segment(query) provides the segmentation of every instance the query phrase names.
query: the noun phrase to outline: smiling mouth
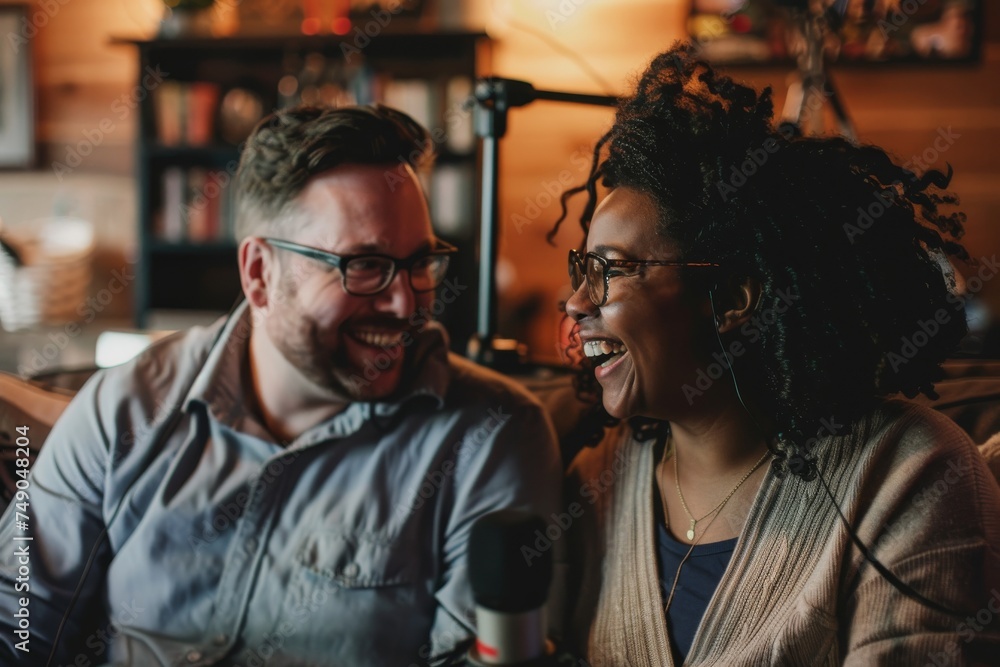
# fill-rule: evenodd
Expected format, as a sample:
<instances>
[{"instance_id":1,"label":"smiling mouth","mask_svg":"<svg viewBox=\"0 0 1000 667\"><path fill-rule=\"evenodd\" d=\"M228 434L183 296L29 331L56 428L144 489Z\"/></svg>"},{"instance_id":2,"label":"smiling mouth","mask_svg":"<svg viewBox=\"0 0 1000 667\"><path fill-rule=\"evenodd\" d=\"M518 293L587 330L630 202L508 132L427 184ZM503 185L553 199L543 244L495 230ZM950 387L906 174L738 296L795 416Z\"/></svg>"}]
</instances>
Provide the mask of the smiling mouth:
<instances>
[{"instance_id":1,"label":"smiling mouth","mask_svg":"<svg viewBox=\"0 0 1000 667\"><path fill-rule=\"evenodd\" d=\"M605 340L594 340L592 341L586 341L583 345L583 350L586 357L597 367L607 367L613 364L628 351L624 344Z\"/></svg>"},{"instance_id":2,"label":"smiling mouth","mask_svg":"<svg viewBox=\"0 0 1000 667\"><path fill-rule=\"evenodd\" d=\"M403 339L404 333L399 331L389 332L383 330L367 329L354 329L348 333L355 340L369 346L380 348L385 348L400 344Z\"/></svg>"}]
</instances>

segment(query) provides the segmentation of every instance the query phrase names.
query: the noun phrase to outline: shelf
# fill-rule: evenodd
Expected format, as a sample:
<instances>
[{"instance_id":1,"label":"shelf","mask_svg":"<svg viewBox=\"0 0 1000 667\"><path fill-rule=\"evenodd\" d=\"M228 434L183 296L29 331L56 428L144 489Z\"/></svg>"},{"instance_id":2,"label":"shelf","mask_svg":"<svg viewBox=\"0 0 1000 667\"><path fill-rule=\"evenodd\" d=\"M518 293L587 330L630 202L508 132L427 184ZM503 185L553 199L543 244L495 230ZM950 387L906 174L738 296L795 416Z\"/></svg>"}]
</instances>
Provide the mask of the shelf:
<instances>
[{"instance_id":1,"label":"shelf","mask_svg":"<svg viewBox=\"0 0 1000 667\"><path fill-rule=\"evenodd\" d=\"M474 162L476 158L475 153L457 153L444 148L437 150L435 157L435 164L458 164Z\"/></svg>"},{"instance_id":2,"label":"shelf","mask_svg":"<svg viewBox=\"0 0 1000 667\"><path fill-rule=\"evenodd\" d=\"M150 144L146 149L150 159L166 161L209 163L224 163L239 159L240 153L238 147L226 145L196 146L166 146L158 144ZM474 161L476 157L475 153L459 153L443 148L437 150L435 162L439 164L456 164Z\"/></svg>"},{"instance_id":3,"label":"shelf","mask_svg":"<svg viewBox=\"0 0 1000 667\"><path fill-rule=\"evenodd\" d=\"M152 254L174 255L195 254L227 254L236 252L238 245L235 241L180 242L171 242L159 240L152 240L147 244L148 251Z\"/></svg>"},{"instance_id":4,"label":"shelf","mask_svg":"<svg viewBox=\"0 0 1000 667\"><path fill-rule=\"evenodd\" d=\"M240 154L237 147L223 144L199 146L184 145L170 146L159 144L151 144L146 147L149 158L167 161L189 161L219 163L224 163L234 160L238 160Z\"/></svg>"},{"instance_id":5,"label":"shelf","mask_svg":"<svg viewBox=\"0 0 1000 667\"><path fill-rule=\"evenodd\" d=\"M340 52L339 45L343 43L353 47L357 37L353 34L341 36L332 34L307 36L299 34L262 36L238 35L223 37L182 37L167 39L137 39L122 37L111 38L110 43L118 45L133 45L138 47L182 51L191 50L231 52L236 51L260 52L269 51L279 51L288 49L317 50L334 47ZM419 46L421 57L469 46L479 40L487 37L486 33L477 31L417 31L395 32L387 29L371 39L362 51L383 54L394 52L412 57L414 46Z\"/></svg>"}]
</instances>

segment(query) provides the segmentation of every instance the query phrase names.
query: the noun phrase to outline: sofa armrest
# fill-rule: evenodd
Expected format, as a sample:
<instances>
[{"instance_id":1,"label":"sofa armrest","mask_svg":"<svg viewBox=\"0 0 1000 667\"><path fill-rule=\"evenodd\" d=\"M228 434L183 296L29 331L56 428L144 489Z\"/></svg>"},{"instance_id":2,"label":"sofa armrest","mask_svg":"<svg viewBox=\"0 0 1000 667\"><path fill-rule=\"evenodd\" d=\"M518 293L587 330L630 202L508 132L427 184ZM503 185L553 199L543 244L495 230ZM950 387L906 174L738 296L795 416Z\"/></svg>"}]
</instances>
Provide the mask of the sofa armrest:
<instances>
[{"instance_id":1,"label":"sofa armrest","mask_svg":"<svg viewBox=\"0 0 1000 667\"><path fill-rule=\"evenodd\" d=\"M34 459L55 423L73 396L72 392L55 389L47 389L8 373L0 373L0 513L4 510L16 490L16 451L18 439L23 434L15 429L26 426L30 453L29 460L33 463Z\"/></svg>"}]
</instances>

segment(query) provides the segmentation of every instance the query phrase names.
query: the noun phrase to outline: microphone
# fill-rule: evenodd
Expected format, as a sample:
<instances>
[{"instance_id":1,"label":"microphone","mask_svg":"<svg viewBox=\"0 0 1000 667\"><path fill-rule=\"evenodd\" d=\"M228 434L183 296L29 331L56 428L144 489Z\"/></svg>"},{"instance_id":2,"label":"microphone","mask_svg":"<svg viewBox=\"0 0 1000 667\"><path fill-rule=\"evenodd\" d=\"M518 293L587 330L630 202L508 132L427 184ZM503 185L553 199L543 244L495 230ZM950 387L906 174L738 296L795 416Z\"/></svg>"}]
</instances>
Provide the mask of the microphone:
<instances>
[{"instance_id":1,"label":"microphone","mask_svg":"<svg viewBox=\"0 0 1000 667\"><path fill-rule=\"evenodd\" d=\"M546 524L536 515L522 510L504 509L485 515L474 524L470 535L468 559L470 581L476 606L477 638L466 657L468 665L475 667L511 666L526 667L554 664L547 659L555 650L546 639L545 607L552 579L553 566L551 549L543 552L540 557L534 551L529 562L522 553L522 547L531 544L537 531L544 532Z\"/></svg>"}]
</instances>

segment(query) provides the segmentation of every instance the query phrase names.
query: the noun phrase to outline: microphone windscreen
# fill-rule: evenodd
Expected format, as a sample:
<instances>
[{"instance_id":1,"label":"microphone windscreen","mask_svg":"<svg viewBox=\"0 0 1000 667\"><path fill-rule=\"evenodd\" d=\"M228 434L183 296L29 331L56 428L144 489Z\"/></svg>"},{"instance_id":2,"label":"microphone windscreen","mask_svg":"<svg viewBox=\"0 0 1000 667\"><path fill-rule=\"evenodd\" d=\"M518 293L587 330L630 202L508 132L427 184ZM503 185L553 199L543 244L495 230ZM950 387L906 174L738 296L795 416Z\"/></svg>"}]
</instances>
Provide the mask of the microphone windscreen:
<instances>
[{"instance_id":1,"label":"microphone windscreen","mask_svg":"<svg viewBox=\"0 0 1000 667\"><path fill-rule=\"evenodd\" d=\"M541 518L524 510L506 509L483 515L472 527L468 550L468 568L474 599L477 605L499 612L517 613L538 609L546 603L552 578L553 560L550 548L540 552L533 547L540 534L544 534L545 526Z\"/></svg>"}]
</instances>

